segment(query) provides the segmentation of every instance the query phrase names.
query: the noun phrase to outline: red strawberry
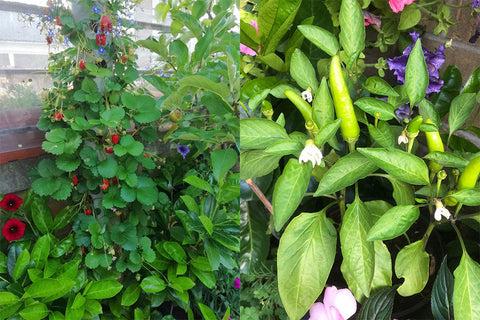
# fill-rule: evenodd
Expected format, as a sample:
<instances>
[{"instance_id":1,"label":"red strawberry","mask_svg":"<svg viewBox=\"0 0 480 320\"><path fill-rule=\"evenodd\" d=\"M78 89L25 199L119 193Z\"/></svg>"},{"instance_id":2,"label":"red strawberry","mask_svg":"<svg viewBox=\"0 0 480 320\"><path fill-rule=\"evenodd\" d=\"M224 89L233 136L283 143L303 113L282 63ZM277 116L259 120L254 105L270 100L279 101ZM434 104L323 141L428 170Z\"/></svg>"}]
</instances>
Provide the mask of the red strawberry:
<instances>
[{"instance_id":1,"label":"red strawberry","mask_svg":"<svg viewBox=\"0 0 480 320\"><path fill-rule=\"evenodd\" d=\"M53 117L55 121L59 121L61 120L63 116L63 112L58 112L60 113L55 113L54 112Z\"/></svg>"},{"instance_id":2,"label":"red strawberry","mask_svg":"<svg viewBox=\"0 0 480 320\"><path fill-rule=\"evenodd\" d=\"M61 27L62 26L62 22L61 24L60 19L58 15L56 18L56 21L57 25Z\"/></svg>"},{"instance_id":3,"label":"red strawberry","mask_svg":"<svg viewBox=\"0 0 480 320\"><path fill-rule=\"evenodd\" d=\"M126 63L128 62L129 58L123 54L122 54L120 59L121 63L125 64Z\"/></svg>"},{"instance_id":4,"label":"red strawberry","mask_svg":"<svg viewBox=\"0 0 480 320\"><path fill-rule=\"evenodd\" d=\"M100 46L105 45L106 43L106 35L104 34L97 34L96 37L96 43Z\"/></svg>"},{"instance_id":5,"label":"red strawberry","mask_svg":"<svg viewBox=\"0 0 480 320\"><path fill-rule=\"evenodd\" d=\"M77 185L78 181L78 177L76 176L74 176L72 180L72 183L75 187Z\"/></svg>"},{"instance_id":6,"label":"red strawberry","mask_svg":"<svg viewBox=\"0 0 480 320\"><path fill-rule=\"evenodd\" d=\"M83 70L84 68L85 70L85 65L83 60L80 60L79 64L79 68Z\"/></svg>"},{"instance_id":7,"label":"red strawberry","mask_svg":"<svg viewBox=\"0 0 480 320\"><path fill-rule=\"evenodd\" d=\"M47 35L46 40L48 45L50 45L52 42L52 37L48 36Z\"/></svg>"},{"instance_id":8,"label":"red strawberry","mask_svg":"<svg viewBox=\"0 0 480 320\"><path fill-rule=\"evenodd\" d=\"M101 30L102 32L107 31L111 32L112 28L112 24L108 17L106 16L102 16L100 24L101 24Z\"/></svg>"},{"instance_id":9,"label":"red strawberry","mask_svg":"<svg viewBox=\"0 0 480 320\"><path fill-rule=\"evenodd\" d=\"M85 253L85 247L81 247L82 255Z\"/></svg>"},{"instance_id":10,"label":"red strawberry","mask_svg":"<svg viewBox=\"0 0 480 320\"><path fill-rule=\"evenodd\" d=\"M105 147L105 151L108 153L113 153L113 148L111 147Z\"/></svg>"},{"instance_id":11,"label":"red strawberry","mask_svg":"<svg viewBox=\"0 0 480 320\"><path fill-rule=\"evenodd\" d=\"M85 210L85 214L88 216L90 216L92 214L92 210L89 208Z\"/></svg>"},{"instance_id":12,"label":"red strawberry","mask_svg":"<svg viewBox=\"0 0 480 320\"><path fill-rule=\"evenodd\" d=\"M111 136L111 140L114 146L115 145L119 142L120 136L118 134L114 134Z\"/></svg>"},{"instance_id":13,"label":"red strawberry","mask_svg":"<svg viewBox=\"0 0 480 320\"><path fill-rule=\"evenodd\" d=\"M107 180L103 180L103 184L100 186L102 190L106 190L107 189L109 185L109 181Z\"/></svg>"}]
</instances>

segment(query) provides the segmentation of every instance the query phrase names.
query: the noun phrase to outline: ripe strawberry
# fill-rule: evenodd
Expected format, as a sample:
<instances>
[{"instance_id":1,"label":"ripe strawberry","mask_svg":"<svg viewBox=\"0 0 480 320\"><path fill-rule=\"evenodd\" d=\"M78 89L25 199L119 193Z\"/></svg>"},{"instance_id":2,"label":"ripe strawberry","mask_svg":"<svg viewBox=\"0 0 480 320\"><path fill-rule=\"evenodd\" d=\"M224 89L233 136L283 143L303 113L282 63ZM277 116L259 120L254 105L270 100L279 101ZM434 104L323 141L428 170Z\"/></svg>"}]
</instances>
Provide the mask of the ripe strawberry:
<instances>
[{"instance_id":1,"label":"ripe strawberry","mask_svg":"<svg viewBox=\"0 0 480 320\"><path fill-rule=\"evenodd\" d=\"M63 114L63 112L56 112L58 113L54 113L53 116L53 117L55 121L59 121L62 120Z\"/></svg>"},{"instance_id":2,"label":"ripe strawberry","mask_svg":"<svg viewBox=\"0 0 480 320\"><path fill-rule=\"evenodd\" d=\"M149 158L149 156L146 152L144 155L144 157Z\"/></svg>"},{"instance_id":3,"label":"ripe strawberry","mask_svg":"<svg viewBox=\"0 0 480 320\"><path fill-rule=\"evenodd\" d=\"M89 208L85 210L85 214L88 216L90 216L92 214L92 210Z\"/></svg>"},{"instance_id":4,"label":"ripe strawberry","mask_svg":"<svg viewBox=\"0 0 480 320\"><path fill-rule=\"evenodd\" d=\"M113 153L113 148L111 147L105 147L105 151L108 153Z\"/></svg>"},{"instance_id":5,"label":"ripe strawberry","mask_svg":"<svg viewBox=\"0 0 480 320\"><path fill-rule=\"evenodd\" d=\"M79 64L79 68L83 70L84 68L85 70L85 65L83 60L80 60Z\"/></svg>"},{"instance_id":6,"label":"ripe strawberry","mask_svg":"<svg viewBox=\"0 0 480 320\"><path fill-rule=\"evenodd\" d=\"M106 35L104 34L97 34L96 37L96 43L100 46L102 46L106 44Z\"/></svg>"},{"instance_id":7,"label":"ripe strawberry","mask_svg":"<svg viewBox=\"0 0 480 320\"><path fill-rule=\"evenodd\" d=\"M120 137L119 134L113 134L111 137L112 144L115 145L119 142Z\"/></svg>"},{"instance_id":8,"label":"ripe strawberry","mask_svg":"<svg viewBox=\"0 0 480 320\"><path fill-rule=\"evenodd\" d=\"M100 186L102 190L106 190L107 189L109 185L109 181L107 180L103 180L103 184Z\"/></svg>"},{"instance_id":9,"label":"ripe strawberry","mask_svg":"<svg viewBox=\"0 0 480 320\"><path fill-rule=\"evenodd\" d=\"M59 16L56 16L56 24L61 27L62 26L62 22L61 24Z\"/></svg>"},{"instance_id":10,"label":"ripe strawberry","mask_svg":"<svg viewBox=\"0 0 480 320\"><path fill-rule=\"evenodd\" d=\"M106 16L102 16L100 23L101 25L101 30L102 32L107 31L111 32L112 28L112 24L108 17Z\"/></svg>"},{"instance_id":11,"label":"ripe strawberry","mask_svg":"<svg viewBox=\"0 0 480 320\"><path fill-rule=\"evenodd\" d=\"M75 187L78 183L78 177L76 176L74 176L72 180L72 183Z\"/></svg>"}]
</instances>

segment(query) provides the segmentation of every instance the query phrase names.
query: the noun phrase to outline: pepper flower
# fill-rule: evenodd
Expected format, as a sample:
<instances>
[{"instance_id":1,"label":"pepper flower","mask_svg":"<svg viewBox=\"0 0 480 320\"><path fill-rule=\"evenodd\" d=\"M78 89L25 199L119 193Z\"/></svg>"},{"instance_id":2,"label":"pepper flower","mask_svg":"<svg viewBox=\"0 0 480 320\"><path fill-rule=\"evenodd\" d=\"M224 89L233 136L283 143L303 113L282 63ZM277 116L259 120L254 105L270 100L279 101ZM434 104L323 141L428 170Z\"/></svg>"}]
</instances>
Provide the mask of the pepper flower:
<instances>
[{"instance_id":1,"label":"pepper flower","mask_svg":"<svg viewBox=\"0 0 480 320\"><path fill-rule=\"evenodd\" d=\"M342 289L338 290L335 286L325 288L323 303L319 302L313 304L310 309L310 316L309 320L346 320L355 314L357 307L356 301L353 295L349 289Z\"/></svg>"},{"instance_id":2,"label":"pepper flower","mask_svg":"<svg viewBox=\"0 0 480 320\"><path fill-rule=\"evenodd\" d=\"M402 131L402 133L398 138L398 144L401 145L402 143L407 144L408 144L408 138L405 131L406 130Z\"/></svg>"},{"instance_id":3,"label":"pepper flower","mask_svg":"<svg viewBox=\"0 0 480 320\"><path fill-rule=\"evenodd\" d=\"M241 43L240 44L240 52L251 56L256 56L257 54L254 50ZM259 35L258 30L258 25L256 21L252 20L251 19L250 25L251 25L255 28L257 32L257 36ZM258 51L260 51L260 47L261 48L259 45Z\"/></svg>"},{"instance_id":4,"label":"pepper flower","mask_svg":"<svg viewBox=\"0 0 480 320\"><path fill-rule=\"evenodd\" d=\"M413 0L389 0L389 4L393 12L397 13L403 11L404 9L405 5L409 5L415 1Z\"/></svg>"},{"instance_id":5,"label":"pepper flower","mask_svg":"<svg viewBox=\"0 0 480 320\"><path fill-rule=\"evenodd\" d=\"M299 158L299 162L300 164L304 162L306 163L310 161L312 163L312 167L315 167L315 165L320 165L322 160L323 156L320 149L316 146L313 139L308 139L305 144L305 148L302 151Z\"/></svg>"},{"instance_id":6,"label":"pepper flower","mask_svg":"<svg viewBox=\"0 0 480 320\"><path fill-rule=\"evenodd\" d=\"M435 199L435 203L436 209L434 215L435 220L439 221L442 219L442 215L443 216L448 219L449 219L451 215L448 209L446 209L441 201L437 199Z\"/></svg>"},{"instance_id":7,"label":"pepper flower","mask_svg":"<svg viewBox=\"0 0 480 320\"><path fill-rule=\"evenodd\" d=\"M435 92L439 93L444 81L439 79L439 69L445 61L444 46L442 44L435 53L430 51L422 46L423 53L425 58L429 75L429 83L426 94L429 94ZM390 70L394 71L394 75L397 77L397 81L402 84L405 84L405 74L407 62L415 43L420 36L418 33L414 32L409 34L413 41L413 44L405 48L401 56L386 60Z\"/></svg>"},{"instance_id":8,"label":"pepper flower","mask_svg":"<svg viewBox=\"0 0 480 320\"><path fill-rule=\"evenodd\" d=\"M309 103L311 103L313 99L312 92L311 94L311 89L309 86L309 88L301 93L302 99L308 102Z\"/></svg>"}]
</instances>

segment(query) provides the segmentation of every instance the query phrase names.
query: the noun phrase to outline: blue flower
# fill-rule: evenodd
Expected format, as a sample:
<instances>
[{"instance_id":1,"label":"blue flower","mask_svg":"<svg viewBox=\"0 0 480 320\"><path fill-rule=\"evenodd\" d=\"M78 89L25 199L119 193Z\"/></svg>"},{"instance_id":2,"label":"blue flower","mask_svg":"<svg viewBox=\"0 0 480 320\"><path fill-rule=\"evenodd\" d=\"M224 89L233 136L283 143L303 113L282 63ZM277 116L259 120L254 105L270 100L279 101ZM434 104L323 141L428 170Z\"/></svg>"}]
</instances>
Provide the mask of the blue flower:
<instances>
[{"instance_id":1,"label":"blue flower","mask_svg":"<svg viewBox=\"0 0 480 320\"><path fill-rule=\"evenodd\" d=\"M178 144L177 146L177 150L182 156L184 160L186 156L190 151L187 145L182 145Z\"/></svg>"},{"instance_id":2,"label":"blue flower","mask_svg":"<svg viewBox=\"0 0 480 320\"><path fill-rule=\"evenodd\" d=\"M53 30L49 29L48 34L48 36L53 36L54 34Z\"/></svg>"},{"instance_id":3,"label":"blue flower","mask_svg":"<svg viewBox=\"0 0 480 320\"><path fill-rule=\"evenodd\" d=\"M439 69L445 61L444 46L442 44L435 53L434 53L422 46L423 51L429 75L429 84L426 93L439 92L443 85L443 80L439 80ZM410 45L403 51L402 55L391 59L386 59L390 70L394 71L394 75L397 76L397 81L404 85L405 81L405 70L409 56L420 34L414 32L410 34L414 44Z\"/></svg>"},{"instance_id":4,"label":"blue flower","mask_svg":"<svg viewBox=\"0 0 480 320\"><path fill-rule=\"evenodd\" d=\"M104 54L105 52L104 48L101 46L100 45L100 49L97 51L101 54Z\"/></svg>"},{"instance_id":5,"label":"blue flower","mask_svg":"<svg viewBox=\"0 0 480 320\"><path fill-rule=\"evenodd\" d=\"M69 43L70 39L68 36L65 36L64 43L65 47L69 47Z\"/></svg>"},{"instance_id":6,"label":"blue flower","mask_svg":"<svg viewBox=\"0 0 480 320\"><path fill-rule=\"evenodd\" d=\"M101 12L100 8L98 8L97 4L95 4L92 10L93 13L95 13L99 14Z\"/></svg>"}]
</instances>

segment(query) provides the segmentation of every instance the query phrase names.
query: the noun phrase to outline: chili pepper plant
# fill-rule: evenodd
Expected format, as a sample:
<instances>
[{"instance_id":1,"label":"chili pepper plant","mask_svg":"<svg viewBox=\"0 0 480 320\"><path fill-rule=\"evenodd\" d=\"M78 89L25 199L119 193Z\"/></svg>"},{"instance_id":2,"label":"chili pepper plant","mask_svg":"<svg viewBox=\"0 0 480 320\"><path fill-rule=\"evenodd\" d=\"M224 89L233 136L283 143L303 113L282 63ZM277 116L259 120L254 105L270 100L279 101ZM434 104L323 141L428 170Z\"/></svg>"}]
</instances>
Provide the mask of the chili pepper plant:
<instances>
[{"instance_id":1,"label":"chili pepper plant","mask_svg":"<svg viewBox=\"0 0 480 320\"><path fill-rule=\"evenodd\" d=\"M48 154L31 173L32 187L23 200L8 194L0 201L9 218L4 225L0 258L0 318L51 319L109 319L169 319L173 317L196 319L238 318L239 289L235 288L238 265L236 254L239 250L239 178L234 167L238 157L235 146L238 123L234 110L238 84L235 66L239 56L233 47L238 40L230 1L169 2L156 7L159 15L173 18L172 34L153 39L134 41L131 31L139 26L131 19L136 2L79 0L71 3L54 0L40 17L51 46L68 41L66 50L50 54L49 72L53 79L53 87L45 90L43 110L37 126L46 132L42 147ZM138 69L136 51L141 44L160 55L159 61L145 71ZM63 201L64 209L53 215L48 205L50 199ZM187 47L193 35L194 49Z\"/></svg>"},{"instance_id":2,"label":"chili pepper plant","mask_svg":"<svg viewBox=\"0 0 480 320\"><path fill-rule=\"evenodd\" d=\"M246 201L242 215L241 270L245 275L244 289L254 294L242 298L242 315L254 319L255 310L266 319L275 319L283 308L290 319L300 319L310 312L310 318L321 317L323 308L333 308L346 319L356 313L358 319L382 318L402 318L413 304L427 300L420 308L424 313L409 317L448 319L474 319L480 310L479 289L480 271L478 245L480 190L478 183L480 168L479 146L463 138L467 132L478 134L479 68L474 71L463 86L459 70L452 65L440 76L438 69L444 61L443 45L435 53L424 47L415 23L408 27L410 42L401 48L401 56L381 56L391 71L385 79L376 75L380 66L366 65L365 60L369 47L366 37L365 9L371 1L338 0L338 10L332 15L332 1L320 1L313 5L300 1L272 1L254 5L246 4L241 13L242 71L243 80L241 94L241 179L245 180L242 197ZM341 294L349 303L332 303L337 290L332 287L321 303L325 286L349 289ZM280 300L262 294L265 287L274 288L277 282ZM345 292L351 292L357 302L352 305Z\"/></svg>"}]
</instances>

